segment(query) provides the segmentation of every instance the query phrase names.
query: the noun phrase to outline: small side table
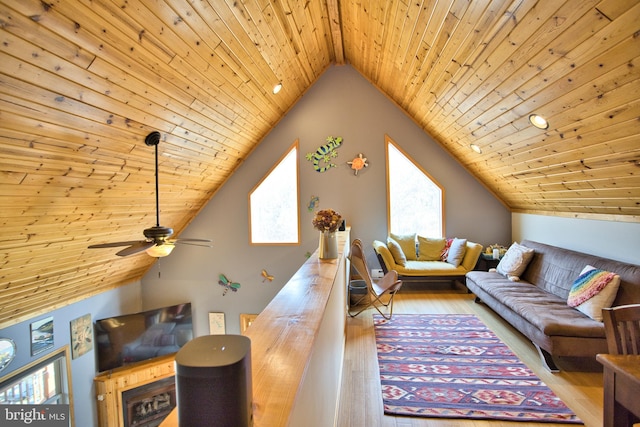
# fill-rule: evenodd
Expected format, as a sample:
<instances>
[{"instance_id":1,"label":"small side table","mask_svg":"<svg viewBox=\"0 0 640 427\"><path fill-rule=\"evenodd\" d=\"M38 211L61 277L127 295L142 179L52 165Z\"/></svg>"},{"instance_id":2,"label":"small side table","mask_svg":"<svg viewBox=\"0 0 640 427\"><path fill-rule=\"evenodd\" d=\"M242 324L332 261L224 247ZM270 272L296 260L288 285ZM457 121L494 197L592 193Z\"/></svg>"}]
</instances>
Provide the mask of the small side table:
<instances>
[{"instance_id":1,"label":"small side table","mask_svg":"<svg viewBox=\"0 0 640 427\"><path fill-rule=\"evenodd\" d=\"M474 270L479 271L488 271L492 268L496 268L500 261L500 259L494 259L493 254L489 254L482 252L474 269Z\"/></svg>"}]
</instances>

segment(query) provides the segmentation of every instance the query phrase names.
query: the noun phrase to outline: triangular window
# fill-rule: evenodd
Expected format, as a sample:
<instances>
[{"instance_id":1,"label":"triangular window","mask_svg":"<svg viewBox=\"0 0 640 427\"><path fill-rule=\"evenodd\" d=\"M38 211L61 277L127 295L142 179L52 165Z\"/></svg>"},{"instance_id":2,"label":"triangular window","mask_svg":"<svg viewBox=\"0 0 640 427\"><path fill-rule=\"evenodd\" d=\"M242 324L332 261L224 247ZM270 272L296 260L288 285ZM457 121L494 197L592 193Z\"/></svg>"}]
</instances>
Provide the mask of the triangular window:
<instances>
[{"instance_id":1,"label":"triangular window","mask_svg":"<svg viewBox=\"0 0 640 427\"><path fill-rule=\"evenodd\" d=\"M444 216L443 211L444 189L434 180L393 141L387 135L386 141L388 180L387 178L388 206L388 231L397 234L411 234L415 233L427 237L444 237Z\"/></svg>"},{"instance_id":2,"label":"triangular window","mask_svg":"<svg viewBox=\"0 0 640 427\"><path fill-rule=\"evenodd\" d=\"M258 245L289 244L300 244L298 170L298 141L296 140L289 150L256 186L249 194L250 243Z\"/></svg>"}]
</instances>

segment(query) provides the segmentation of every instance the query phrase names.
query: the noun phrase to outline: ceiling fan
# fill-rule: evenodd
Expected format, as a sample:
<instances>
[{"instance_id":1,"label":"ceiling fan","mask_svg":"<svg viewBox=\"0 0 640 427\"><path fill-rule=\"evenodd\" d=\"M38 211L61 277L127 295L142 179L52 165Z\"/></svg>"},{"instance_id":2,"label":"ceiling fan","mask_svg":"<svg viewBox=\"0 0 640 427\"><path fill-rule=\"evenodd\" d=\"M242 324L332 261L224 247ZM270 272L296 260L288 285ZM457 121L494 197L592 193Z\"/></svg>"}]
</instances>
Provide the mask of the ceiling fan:
<instances>
[{"instance_id":1,"label":"ceiling fan","mask_svg":"<svg viewBox=\"0 0 640 427\"><path fill-rule=\"evenodd\" d=\"M129 256L144 251L154 257L163 257L169 255L174 248L176 244L187 244L199 246L210 247L211 240L203 239L173 239L169 238L173 235L173 229L166 227L160 225L159 214L159 195L158 172L158 146L161 135L159 132L155 131L146 136L145 141L146 146L155 146L155 184L156 206L156 225L143 231L146 240L116 242L91 245L87 247L93 249L97 248L126 247L115 254L119 256Z\"/></svg>"}]
</instances>

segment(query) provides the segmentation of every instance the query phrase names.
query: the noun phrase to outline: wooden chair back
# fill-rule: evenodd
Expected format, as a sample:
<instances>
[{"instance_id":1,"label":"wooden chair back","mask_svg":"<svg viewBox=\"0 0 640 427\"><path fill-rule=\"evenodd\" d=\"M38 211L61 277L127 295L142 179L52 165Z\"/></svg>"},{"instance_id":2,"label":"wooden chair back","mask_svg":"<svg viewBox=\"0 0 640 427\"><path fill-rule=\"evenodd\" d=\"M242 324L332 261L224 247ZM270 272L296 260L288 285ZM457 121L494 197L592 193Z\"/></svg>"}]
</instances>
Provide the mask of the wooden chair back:
<instances>
[{"instance_id":1,"label":"wooden chair back","mask_svg":"<svg viewBox=\"0 0 640 427\"><path fill-rule=\"evenodd\" d=\"M640 304L627 305L608 308L602 310L608 349L610 354L625 354L640 355Z\"/></svg>"}]
</instances>

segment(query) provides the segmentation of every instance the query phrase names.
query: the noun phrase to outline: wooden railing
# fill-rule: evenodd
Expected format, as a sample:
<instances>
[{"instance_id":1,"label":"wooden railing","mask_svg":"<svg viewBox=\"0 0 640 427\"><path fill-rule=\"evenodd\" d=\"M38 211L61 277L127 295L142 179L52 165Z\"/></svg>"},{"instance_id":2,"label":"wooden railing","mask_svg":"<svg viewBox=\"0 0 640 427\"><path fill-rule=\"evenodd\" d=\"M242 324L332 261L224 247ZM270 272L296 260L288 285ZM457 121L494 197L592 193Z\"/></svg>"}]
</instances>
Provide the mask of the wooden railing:
<instances>
[{"instance_id":1,"label":"wooden railing","mask_svg":"<svg viewBox=\"0 0 640 427\"><path fill-rule=\"evenodd\" d=\"M244 334L251 339L253 398L253 418L255 427L305 426L312 427L335 426L345 341L346 311L346 291L349 273L348 252L350 235L348 231L338 232L339 246L339 258L332 260L319 260L317 251L311 256L252 323ZM178 427L177 408L165 420L160 427Z\"/></svg>"}]
</instances>

